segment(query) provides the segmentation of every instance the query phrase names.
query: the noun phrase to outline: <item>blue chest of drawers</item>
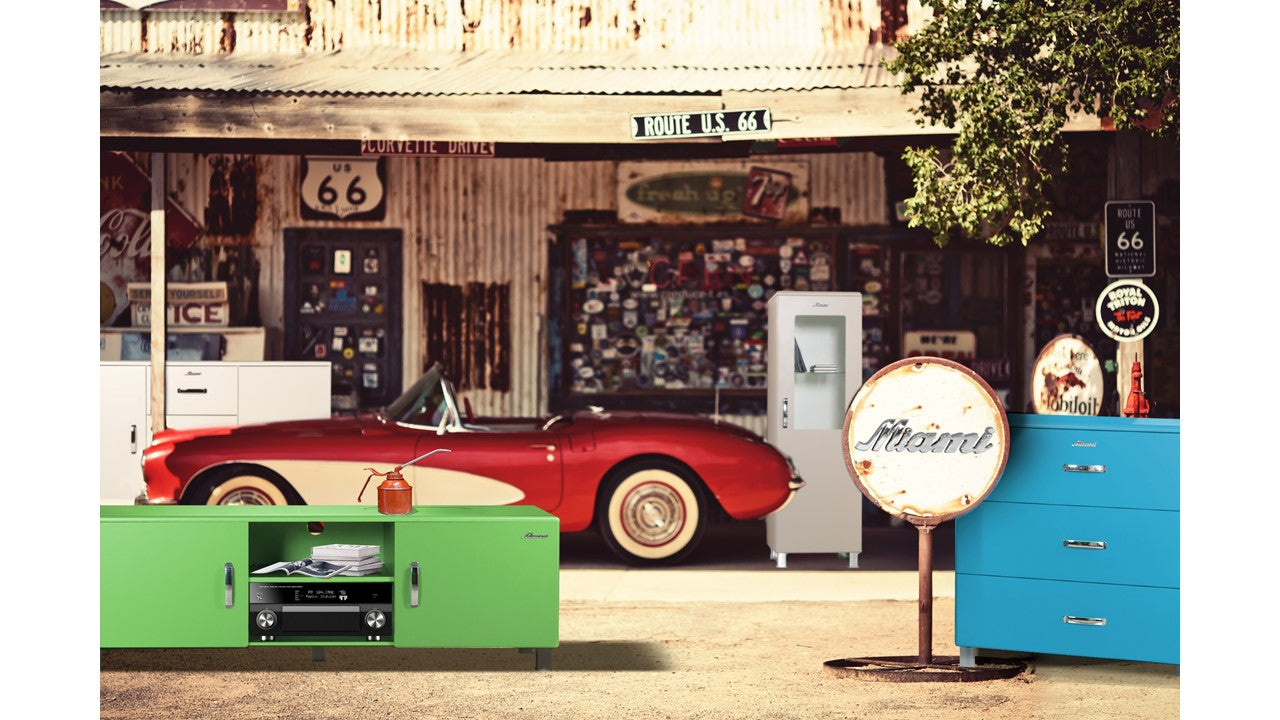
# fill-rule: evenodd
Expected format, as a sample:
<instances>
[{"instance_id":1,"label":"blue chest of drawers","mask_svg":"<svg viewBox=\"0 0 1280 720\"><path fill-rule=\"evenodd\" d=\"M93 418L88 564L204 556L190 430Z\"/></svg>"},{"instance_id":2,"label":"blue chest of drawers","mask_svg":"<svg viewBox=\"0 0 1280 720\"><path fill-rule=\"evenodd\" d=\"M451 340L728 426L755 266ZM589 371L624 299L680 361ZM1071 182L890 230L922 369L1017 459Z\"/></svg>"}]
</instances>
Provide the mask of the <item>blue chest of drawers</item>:
<instances>
[{"instance_id":1,"label":"blue chest of drawers","mask_svg":"<svg viewBox=\"0 0 1280 720\"><path fill-rule=\"evenodd\" d=\"M956 643L969 661L980 648L1178 664L1179 656L1179 420L1009 414L1010 444L1008 463L994 491L978 508L956 520Z\"/></svg>"}]
</instances>

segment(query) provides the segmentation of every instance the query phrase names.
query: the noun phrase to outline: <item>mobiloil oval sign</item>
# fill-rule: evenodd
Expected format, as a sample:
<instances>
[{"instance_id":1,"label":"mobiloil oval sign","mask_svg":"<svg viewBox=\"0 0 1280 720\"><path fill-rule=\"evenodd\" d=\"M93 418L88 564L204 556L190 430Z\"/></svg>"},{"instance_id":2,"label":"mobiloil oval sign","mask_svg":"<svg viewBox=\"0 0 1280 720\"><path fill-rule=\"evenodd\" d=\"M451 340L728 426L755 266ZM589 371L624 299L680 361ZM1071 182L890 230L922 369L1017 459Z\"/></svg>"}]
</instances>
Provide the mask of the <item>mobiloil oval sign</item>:
<instances>
[{"instance_id":1,"label":"mobiloil oval sign","mask_svg":"<svg viewBox=\"0 0 1280 720\"><path fill-rule=\"evenodd\" d=\"M951 360L933 357L917 357L894 362L873 375L855 395L846 414L842 442L847 468L860 491L886 512L917 525L934 525L973 510L994 488L1007 462L1009 430L1005 411L990 386L972 370Z\"/></svg>"}]
</instances>

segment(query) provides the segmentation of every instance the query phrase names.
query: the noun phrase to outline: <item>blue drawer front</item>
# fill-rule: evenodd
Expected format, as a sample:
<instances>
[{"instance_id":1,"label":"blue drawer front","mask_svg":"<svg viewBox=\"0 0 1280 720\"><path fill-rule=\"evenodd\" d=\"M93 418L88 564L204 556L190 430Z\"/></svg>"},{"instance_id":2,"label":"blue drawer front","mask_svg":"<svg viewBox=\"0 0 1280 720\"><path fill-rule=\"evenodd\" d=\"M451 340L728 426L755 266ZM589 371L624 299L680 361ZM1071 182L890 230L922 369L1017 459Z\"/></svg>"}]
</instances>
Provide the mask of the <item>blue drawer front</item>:
<instances>
[{"instance_id":1,"label":"blue drawer front","mask_svg":"<svg viewBox=\"0 0 1280 720\"><path fill-rule=\"evenodd\" d=\"M959 573L1179 588L1179 512L1006 503L987 500L973 511L956 519L955 569ZM1105 542L1105 548L1088 545ZM1069 548L1063 541L1074 541Z\"/></svg>"},{"instance_id":2,"label":"blue drawer front","mask_svg":"<svg viewBox=\"0 0 1280 720\"><path fill-rule=\"evenodd\" d=\"M1175 664L1179 663L1179 591L1174 589L1120 586L1041 580L1032 580L956 574L956 642L958 646L1049 654L1057 654ZM1106 621L1101 625L1065 623L1064 616L1077 622Z\"/></svg>"},{"instance_id":3,"label":"blue drawer front","mask_svg":"<svg viewBox=\"0 0 1280 720\"><path fill-rule=\"evenodd\" d=\"M1142 432L1115 430L1022 427L1011 424L1008 462L996 488L987 499L1000 501L1179 510L1179 434L1174 432Z\"/></svg>"}]
</instances>

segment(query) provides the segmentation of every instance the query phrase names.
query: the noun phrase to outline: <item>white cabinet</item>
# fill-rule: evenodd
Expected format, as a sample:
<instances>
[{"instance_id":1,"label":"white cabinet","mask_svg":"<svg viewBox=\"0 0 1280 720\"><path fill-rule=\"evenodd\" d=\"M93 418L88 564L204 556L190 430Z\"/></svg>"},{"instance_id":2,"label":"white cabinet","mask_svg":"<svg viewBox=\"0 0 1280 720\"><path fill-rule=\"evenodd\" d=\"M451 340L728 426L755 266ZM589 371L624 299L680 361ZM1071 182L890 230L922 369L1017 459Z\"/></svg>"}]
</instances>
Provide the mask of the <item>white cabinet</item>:
<instances>
[{"instance_id":1,"label":"white cabinet","mask_svg":"<svg viewBox=\"0 0 1280 720\"><path fill-rule=\"evenodd\" d=\"M330 362L180 362L166 364L166 427L180 429L237 425L296 419L329 418L331 369ZM142 452L150 442L150 367L148 362L100 362L100 479L102 504L130 504L143 488L140 460Z\"/></svg>"},{"instance_id":2,"label":"white cabinet","mask_svg":"<svg viewBox=\"0 0 1280 720\"><path fill-rule=\"evenodd\" d=\"M783 510L766 518L767 543L780 568L785 567L787 553L848 553L850 567L856 567L862 544L862 495L846 471L841 436L846 410L861 384L862 306L860 293L778 291L768 301L768 378L766 439L791 459L806 484Z\"/></svg>"},{"instance_id":3,"label":"white cabinet","mask_svg":"<svg viewBox=\"0 0 1280 720\"><path fill-rule=\"evenodd\" d=\"M100 475L102 504L131 504L134 498L142 491L141 454L147 443L149 432L149 397L147 392L150 370L146 363L103 362L100 367Z\"/></svg>"}]
</instances>

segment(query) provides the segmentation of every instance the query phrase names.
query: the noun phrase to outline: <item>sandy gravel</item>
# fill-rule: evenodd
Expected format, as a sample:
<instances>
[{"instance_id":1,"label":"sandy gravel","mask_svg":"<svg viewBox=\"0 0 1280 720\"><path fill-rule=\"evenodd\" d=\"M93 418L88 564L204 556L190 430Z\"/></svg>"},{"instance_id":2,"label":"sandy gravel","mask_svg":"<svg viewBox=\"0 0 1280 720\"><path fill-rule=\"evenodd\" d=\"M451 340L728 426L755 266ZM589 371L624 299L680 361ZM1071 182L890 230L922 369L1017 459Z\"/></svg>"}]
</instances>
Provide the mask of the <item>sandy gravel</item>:
<instances>
[{"instance_id":1,"label":"sandy gravel","mask_svg":"<svg viewBox=\"0 0 1280 720\"><path fill-rule=\"evenodd\" d=\"M112 650L101 658L101 718L335 719L370 718L643 718L768 719L953 717L998 720L1168 720L1179 716L1180 678L1173 666L1050 656L1035 657L1030 672L1013 679L968 683L888 683L833 677L822 664L832 659L916 654L917 607L913 601L636 603L564 601L561 608L561 647L554 651L552 672L534 672L533 656L512 650L427 650L379 648L328 648L324 662L313 662L310 648L292 647L215 650ZM934 606L934 653L952 656L954 600L939 597Z\"/></svg>"}]
</instances>

